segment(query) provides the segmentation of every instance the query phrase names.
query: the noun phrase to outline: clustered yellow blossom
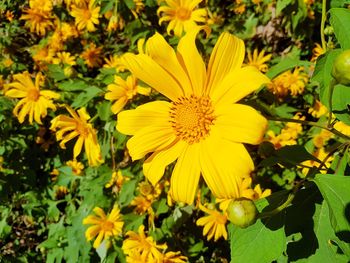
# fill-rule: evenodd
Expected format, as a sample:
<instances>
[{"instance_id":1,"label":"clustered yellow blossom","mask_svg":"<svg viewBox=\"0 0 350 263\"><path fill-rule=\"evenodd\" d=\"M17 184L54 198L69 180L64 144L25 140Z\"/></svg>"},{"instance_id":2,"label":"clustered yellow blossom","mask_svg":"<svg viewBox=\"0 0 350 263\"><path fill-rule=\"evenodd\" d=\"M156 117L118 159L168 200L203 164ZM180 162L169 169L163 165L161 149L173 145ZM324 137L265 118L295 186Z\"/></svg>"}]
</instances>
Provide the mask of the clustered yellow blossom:
<instances>
[{"instance_id":1,"label":"clustered yellow blossom","mask_svg":"<svg viewBox=\"0 0 350 263\"><path fill-rule=\"evenodd\" d=\"M315 100L314 105L308 109L308 113L312 115L315 118L320 118L322 116L326 115L328 111L326 106L323 105L319 100Z\"/></svg>"},{"instance_id":2,"label":"clustered yellow blossom","mask_svg":"<svg viewBox=\"0 0 350 263\"><path fill-rule=\"evenodd\" d=\"M75 159L68 161L66 163L67 166L71 167L72 170L75 175L81 175L84 168L84 165L80 162Z\"/></svg>"},{"instance_id":3,"label":"clustered yellow blossom","mask_svg":"<svg viewBox=\"0 0 350 263\"><path fill-rule=\"evenodd\" d=\"M330 132L330 131L322 129L320 133L315 135L314 135L312 140L315 147L320 148L326 145L327 141L333 137L333 133Z\"/></svg>"},{"instance_id":4,"label":"clustered yellow blossom","mask_svg":"<svg viewBox=\"0 0 350 263\"><path fill-rule=\"evenodd\" d=\"M130 205L135 207L134 211L139 214L143 214L147 212L152 216L153 215L153 211L151 206L153 202L157 200L157 199L160 195L162 191L162 188L160 184L158 184L154 186L148 182L146 181L142 181L144 182L140 182L138 186L139 194L131 201Z\"/></svg>"},{"instance_id":5,"label":"clustered yellow blossom","mask_svg":"<svg viewBox=\"0 0 350 263\"><path fill-rule=\"evenodd\" d=\"M92 225L86 230L85 235L87 240L89 241L96 237L96 238L93 244L93 248L98 248L103 240L108 241L110 237L114 237L118 236L122 234L122 230L124 223L122 219L122 215L120 213L118 206L114 206L110 214L106 215L104 211L100 207L96 207L92 210L96 215L89 215L83 220L83 224L87 224Z\"/></svg>"},{"instance_id":6,"label":"clustered yellow blossom","mask_svg":"<svg viewBox=\"0 0 350 263\"><path fill-rule=\"evenodd\" d=\"M311 60L313 62L315 62L319 56L320 56L326 52L326 50L324 50L320 44L316 43L314 49L313 47L312 54L313 54Z\"/></svg>"},{"instance_id":7,"label":"clustered yellow blossom","mask_svg":"<svg viewBox=\"0 0 350 263\"><path fill-rule=\"evenodd\" d=\"M78 30L82 30L87 29L88 32L92 32L96 30L95 26L99 24L99 17L100 7L95 5L95 0L89 0L87 4L83 1L82 0L83 3L79 5L72 5L72 8L70 13L75 19L75 23L78 29Z\"/></svg>"},{"instance_id":8,"label":"clustered yellow blossom","mask_svg":"<svg viewBox=\"0 0 350 263\"><path fill-rule=\"evenodd\" d=\"M116 72L122 72L126 70L125 66L122 63L120 56L116 55L111 55L113 56L109 56L109 58L105 58L105 64L102 66L105 68L115 68Z\"/></svg>"},{"instance_id":9,"label":"clustered yellow blossom","mask_svg":"<svg viewBox=\"0 0 350 263\"><path fill-rule=\"evenodd\" d=\"M293 70L293 72L289 70L279 75L275 78L273 79L271 84L268 85L268 89L279 98L283 98L289 94L292 96L296 96L302 94L308 81L308 75L304 72L304 68L302 67L298 67Z\"/></svg>"},{"instance_id":10,"label":"clustered yellow blossom","mask_svg":"<svg viewBox=\"0 0 350 263\"><path fill-rule=\"evenodd\" d=\"M265 51L263 50L259 52L258 53L258 49L254 49L253 53L252 54L250 50L248 50L247 57L247 62L246 64L251 66L255 66L259 71L263 72L267 72L268 68L268 65L265 63L267 62L271 59L272 55L270 54L265 55Z\"/></svg>"},{"instance_id":11,"label":"clustered yellow blossom","mask_svg":"<svg viewBox=\"0 0 350 263\"><path fill-rule=\"evenodd\" d=\"M89 68L98 67L102 64L102 60L101 55L102 51L102 47L95 47L97 46L93 43L90 43L86 49L82 52L81 57L82 58L83 58L85 63Z\"/></svg>"}]
</instances>

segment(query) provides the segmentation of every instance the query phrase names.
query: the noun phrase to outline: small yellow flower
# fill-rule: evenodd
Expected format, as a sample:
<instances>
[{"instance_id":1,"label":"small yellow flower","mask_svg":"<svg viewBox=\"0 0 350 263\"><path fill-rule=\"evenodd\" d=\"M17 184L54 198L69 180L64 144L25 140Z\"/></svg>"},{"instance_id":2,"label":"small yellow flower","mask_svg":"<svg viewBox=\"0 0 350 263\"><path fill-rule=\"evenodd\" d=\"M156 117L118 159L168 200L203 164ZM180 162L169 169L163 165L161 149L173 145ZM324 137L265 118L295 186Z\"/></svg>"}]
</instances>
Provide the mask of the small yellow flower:
<instances>
[{"instance_id":1,"label":"small yellow flower","mask_svg":"<svg viewBox=\"0 0 350 263\"><path fill-rule=\"evenodd\" d=\"M322 168L320 172L323 174L327 174L327 170L330 166L334 158L333 156L327 157L328 155L328 151L327 153L323 147L322 148L316 149L313 154L313 156L314 156L322 162L324 161L326 162L324 164L324 166L320 168ZM316 161L312 160L308 160L301 163L303 164L301 165L308 166L303 168L302 169L302 173L305 175L307 175L310 169L306 167L318 167L320 166L320 163ZM326 158L328 159L325 161L325 157Z\"/></svg>"},{"instance_id":2,"label":"small yellow flower","mask_svg":"<svg viewBox=\"0 0 350 263\"><path fill-rule=\"evenodd\" d=\"M316 43L314 49L313 47L312 54L313 54L311 60L313 62L315 62L319 56L320 56L326 52L326 50L324 50L320 44Z\"/></svg>"},{"instance_id":3,"label":"small yellow flower","mask_svg":"<svg viewBox=\"0 0 350 263\"><path fill-rule=\"evenodd\" d=\"M308 109L308 113L310 114L315 118L319 118L324 115L327 114L328 110L327 109L319 100L315 100L313 107L312 107Z\"/></svg>"},{"instance_id":4,"label":"small yellow flower","mask_svg":"<svg viewBox=\"0 0 350 263\"><path fill-rule=\"evenodd\" d=\"M88 4L89 5L85 4L80 6L73 6L71 11L71 15L75 18L75 23L79 31L80 30L84 30L85 28L90 32L92 32L96 30L95 24L96 25L100 24L99 23L98 17L99 17L100 8L99 6L95 7L95 2L94 0L90 0Z\"/></svg>"},{"instance_id":5,"label":"small yellow flower","mask_svg":"<svg viewBox=\"0 0 350 263\"><path fill-rule=\"evenodd\" d=\"M264 198L271 195L271 189L266 189L262 190L260 184L258 184L253 188L255 189L253 189L255 193L252 199L253 200L257 200L263 198Z\"/></svg>"},{"instance_id":6,"label":"small yellow flower","mask_svg":"<svg viewBox=\"0 0 350 263\"><path fill-rule=\"evenodd\" d=\"M50 172L51 179L52 181L56 181L59 174L59 170L55 168Z\"/></svg>"},{"instance_id":7,"label":"small yellow flower","mask_svg":"<svg viewBox=\"0 0 350 263\"><path fill-rule=\"evenodd\" d=\"M170 251L164 254L161 262L164 263L184 263L188 262L188 258L184 256L182 256L180 251L176 252Z\"/></svg>"},{"instance_id":8,"label":"small yellow flower","mask_svg":"<svg viewBox=\"0 0 350 263\"><path fill-rule=\"evenodd\" d=\"M83 58L86 65L91 68L96 67L98 67L102 62L102 58L101 60L100 56L102 52L102 47L95 47L97 46L93 43L92 43L82 52L81 57L82 58Z\"/></svg>"},{"instance_id":9,"label":"small yellow flower","mask_svg":"<svg viewBox=\"0 0 350 263\"><path fill-rule=\"evenodd\" d=\"M122 249L124 253L129 257L136 255L140 255L142 262L161 262L162 256L163 256L161 251L168 249L166 244L157 245L151 236L146 236L144 230L145 226L141 225L138 230L138 234L132 231L128 231L126 234L127 238L123 242Z\"/></svg>"},{"instance_id":10,"label":"small yellow flower","mask_svg":"<svg viewBox=\"0 0 350 263\"><path fill-rule=\"evenodd\" d=\"M239 15L243 14L246 10L246 5L244 3L243 4L241 0L236 0L236 5L233 10L235 14L239 14Z\"/></svg>"},{"instance_id":11,"label":"small yellow flower","mask_svg":"<svg viewBox=\"0 0 350 263\"><path fill-rule=\"evenodd\" d=\"M200 218L195 222L199 226L204 226L203 231L203 235L206 236L208 241L212 239L214 236L214 240L215 242L221 237L223 237L226 241L227 239L227 233L226 228L227 218L226 214L224 214L220 212L215 209L209 209L204 206L200 204L199 203L199 208L204 212L208 214L208 215Z\"/></svg>"},{"instance_id":12,"label":"small yellow flower","mask_svg":"<svg viewBox=\"0 0 350 263\"><path fill-rule=\"evenodd\" d=\"M118 207L115 205L109 215L106 215L102 208L96 207L92 210L97 215L90 215L83 219L83 224L88 224L92 225L86 230L85 235L88 241L92 240L93 238L97 236L93 244L93 248L98 248L103 240L107 240L111 237L121 235L124 223Z\"/></svg>"},{"instance_id":13,"label":"small yellow flower","mask_svg":"<svg viewBox=\"0 0 350 263\"><path fill-rule=\"evenodd\" d=\"M196 9L196 6L204 0L165 0L166 4L159 7L156 13L163 16L159 20L159 25L166 21L170 21L167 27L167 32L170 36L172 31L176 36L181 37L182 34L189 31L197 26L197 23L206 23L207 10L203 8Z\"/></svg>"},{"instance_id":14,"label":"small yellow flower","mask_svg":"<svg viewBox=\"0 0 350 263\"><path fill-rule=\"evenodd\" d=\"M105 68L115 68L116 70L116 72L124 72L126 70L125 65L123 65L121 58L117 55L112 55L114 56L109 56L109 58L106 58L104 59L106 63L102 66Z\"/></svg>"},{"instance_id":15,"label":"small yellow flower","mask_svg":"<svg viewBox=\"0 0 350 263\"><path fill-rule=\"evenodd\" d=\"M260 52L258 52L258 49L254 49L253 54L252 54L250 50L248 51L247 56L248 56L247 58L248 60L246 64L252 66L256 67L259 71L263 72L267 72L268 68L268 65L265 63L268 62L270 60L272 55L271 54L265 55L265 51L263 50Z\"/></svg>"},{"instance_id":16,"label":"small yellow flower","mask_svg":"<svg viewBox=\"0 0 350 263\"><path fill-rule=\"evenodd\" d=\"M11 11L7 10L5 14L6 19L10 22L12 22L14 17L13 11Z\"/></svg>"},{"instance_id":17,"label":"small yellow flower","mask_svg":"<svg viewBox=\"0 0 350 263\"><path fill-rule=\"evenodd\" d=\"M125 80L118 76L114 76L114 83L107 86L108 91L105 95L105 99L113 101L116 100L111 107L111 111L115 114L121 111L128 101L138 94L149 95L151 89L149 88L142 87L137 84L137 80L132 74Z\"/></svg>"},{"instance_id":18,"label":"small yellow flower","mask_svg":"<svg viewBox=\"0 0 350 263\"><path fill-rule=\"evenodd\" d=\"M123 30L124 26L125 26L125 22L123 18L119 15L118 14L116 15L112 15L109 19L108 17L109 22L107 27L107 31L110 32L115 31L119 29L119 30Z\"/></svg>"},{"instance_id":19,"label":"small yellow flower","mask_svg":"<svg viewBox=\"0 0 350 263\"><path fill-rule=\"evenodd\" d=\"M135 8L134 6L133 10L132 8L131 11L133 14L135 18L139 18L138 17L144 9L145 5L144 6L143 0L133 0Z\"/></svg>"},{"instance_id":20,"label":"small yellow flower","mask_svg":"<svg viewBox=\"0 0 350 263\"><path fill-rule=\"evenodd\" d=\"M326 144L329 139L333 137L334 134L327 130L322 129L320 133L314 136L312 140L314 145L318 148L322 148Z\"/></svg>"},{"instance_id":21,"label":"small yellow flower","mask_svg":"<svg viewBox=\"0 0 350 263\"><path fill-rule=\"evenodd\" d=\"M74 54L73 56L68 52L57 52L56 55L57 56L53 58L52 63L55 64L63 64L69 65L71 66L76 65L75 58Z\"/></svg>"},{"instance_id":22,"label":"small yellow flower","mask_svg":"<svg viewBox=\"0 0 350 263\"><path fill-rule=\"evenodd\" d=\"M4 95L13 98L21 98L13 110L13 114L17 117L20 123L23 123L26 116L28 115L29 121L31 125L34 119L36 123L42 124L41 119L47 115L47 109L56 110L56 106L53 103L52 99L57 99L61 96L53 91L45 90L40 90L40 88L43 84L43 77L40 72L36 75L34 84L28 72L26 72L14 75L14 82L9 84L5 84L7 90Z\"/></svg>"},{"instance_id":23,"label":"small yellow flower","mask_svg":"<svg viewBox=\"0 0 350 263\"><path fill-rule=\"evenodd\" d=\"M64 198L64 196L68 194L68 188L64 186L56 186L55 189L55 199L60 199Z\"/></svg>"},{"instance_id":24,"label":"small yellow flower","mask_svg":"<svg viewBox=\"0 0 350 263\"><path fill-rule=\"evenodd\" d=\"M76 137L78 137L73 150L73 158L75 159L81 152L83 144L87 155L88 161L90 166L96 166L103 163L100 147L97 138L96 130L91 126L93 125L87 121L91 118L84 107L78 110L78 114L70 107L66 106L67 111L69 112L72 117L69 117L65 115L60 115L56 117L51 121L51 125L50 129L54 131L59 129L56 133L56 138L58 141L61 140L60 145L61 149L65 149L65 144L69 141Z\"/></svg>"},{"instance_id":25,"label":"small yellow flower","mask_svg":"<svg viewBox=\"0 0 350 263\"><path fill-rule=\"evenodd\" d=\"M66 164L67 166L71 167L72 170L75 175L81 175L82 172L84 168L84 165L80 162L79 162L75 159L73 160L67 161Z\"/></svg>"},{"instance_id":26,"label":"small yellow flower","mask_svg":"<svg viewBox=\"0 0 350 263\"><path fill-rule=\"evenodd\" d=\"M105 188L109 188L113 186L115 186L120 190L124 182L128 181L131 178L122 175L121 171L119 170L116 172L115 170L112 174L112 176L110 180L105 186Z\"/></svg>"},{"instance_id":27,"label":"small yellow flower","mask_svg":"<svg viewBox=\"0 0 350 263\"><path fill-rule=\"evenodd\" d=\"M340 121L339 121L334 124L334 128L339 131L345 135L350 136L350 126Z\"/></svg>"}]
</instances>

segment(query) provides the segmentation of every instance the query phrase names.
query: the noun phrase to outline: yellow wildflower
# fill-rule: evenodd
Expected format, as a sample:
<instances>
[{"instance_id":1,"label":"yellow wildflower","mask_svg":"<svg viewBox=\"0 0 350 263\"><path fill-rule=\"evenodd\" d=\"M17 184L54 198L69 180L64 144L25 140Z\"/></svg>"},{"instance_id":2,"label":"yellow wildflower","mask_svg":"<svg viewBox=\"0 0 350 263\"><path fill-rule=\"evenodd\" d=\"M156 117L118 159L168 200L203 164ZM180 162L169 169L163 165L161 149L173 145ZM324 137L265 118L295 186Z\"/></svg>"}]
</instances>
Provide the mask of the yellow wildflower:
<instances>
[{"instance_id":1,"label":"yellow wildflower","mask_svg":"<svg viewBox=\"0 0 350 263\"><path fill-rule=\"evenodd\" d=\"M59 174L59 170L55 168L50 172L51 179L52 181L56 181Z\"/></svg>"},{"instance_id":2,"label":"yellow wildflower","mask_svg":"<svg viewBox=\"0 0 350 263\"><path fill-rule=\"evenodd\" d=\"M44 80L43 76L40 72L36 75L35 79L35 83L33 83L32 79L27 71L26 72L14 75L14 82L5 85L7 90L4 95L13 98L20 98L22 99L18 102L13 110L13 114L17 117L20 123L23 123L26 116L28 115L29 121L31 125L34 119L36 123L42 124L41 119L47 115L47 109L56 110L56 106L53 103L52 99L57 99L61 96L53 91L45 90L40 90L40 86L42 86Z\"/></svg>"},{"instance_id":3,"label":"yellow wildflower","mask_svg":"<svg viewBox=\"0 0 350 263\"><path fill-rule=\"evenodd\" d=\"M109 58L105 58L104 61L105 59L106 64L103 65L104 68L115 68L117 72L124 72L126 68L125 67L122 63L120 56L116 55L112 55L114 56L109 56Z\"/></svg>"},{"instance_id":4,"label":"yellow wildflower","mask_svg":"<svg viewBox=\"0 0 350 263\"><path fill-rule=\"evenodd\" d=\"M119 15L113 15L108 19L109 21L107 28L107 31L110 32L114 31L120 29L118 30L123 30L124 26L125 26L125 22L123 18Z\"/></svg>"},{"instance_id":5,"label":"yellow wildflower","mask_svg":"<svg viewBox=\"0 0 350 263\"><path fill-rule=\"evenodd\" d=\"M184 263L188 262L188 261L187 257L183 256L182 256L180 251L176 252L171 251L169 252L165 252L167 253L163 254L162 263Z\"/></svg>"},{"instance_id":6,"label":"yellow wildflower","mask_svg":"<svg viewBox=\"0 0 350 263\"><path fill-rule=\"evenodd\" d=\"M188 32L196 27L198 23L206 23L207 10L203 8L196 9L196 6L204 0L165 0L165 5L160 6L157 11L157 14L162 16L159 20L159 25L166 21L170 21L167 27L167 32L170 36L172 30L175 36L181 37L184 32Z\"/></svg>"},{"instance_id":7,"label":"yellow wildflower","mask_svg":"<svg viewBox=\"0 0 350 263\"><path fill-rule=\"evenodd\" d=\"M246 10L246 5L244 3L243 4L241 0L236 0L236 5L233 10L235 14L239 14L239 15L243 14Z\"/></svg>"},{"instance_id":8,"label":"yellow wildflower","mask_svg":"<svg viewBox=\"0 0 350 263\"><path fill-rule=\"evenodd\" d=\"M14 17L13 11L11 11L7 10L5 14L6 19L10 22L12 22Z\"/></svg>"},{"instance_id":9,"label":"yellow wildflower","mask_svg":"<svg viewBox=\"0 0 350 263\"><path fill-rule=\"evenodd\" d=\"M143 54L136 55L128 53L123 58L126 66L135 76L171 100L171 102L163 101L151 102L140 106L133 110L123 111L118 114L117 129L122 133L133 136L126 144L133 161L140 159L149 153L153 153L145 161L143 166L145 175L153 185L157 184L164 172L166 166L178 159L171 177L170 191L174 200L192 204L201 173L207 184L215 196L220 198L236 196L236 182L235 177L247 177L254 168L253 162L243 143L257 144L261 142L267 126L267 120L251 107L236 103L241 99L269 81L267 77L251 66L241 68L244 57L244 45L243 41L227 33L222 34L214 48L207 69L195 45L195 40L198 30L187 33L180 41L176 53L160 34L156 34L147 41L147 50L149 55Z\"/></svg>"},{"instance_id":10,"label":"yellow wildflower","mask_svg":"<svg viewBox=\"0 0 350 263\"><path fill-rule=\"evenodd\" d=\"M73 150L73 158L75 159L81 152L83 145L87 155L88 161L90 166L96 166L103 163L100 147L97 138L96 130L91 126L93 125L87 121L91 118L84 107L78 110L78 114L70 107L66 106L66 108L72 117L69 117L65 115L60 115L56 117L51 121L51 125L50 129L54 131L59 129L56 133L56 138L58 141L61 140L60 145L61 148L65 149L65 144L69 141L76 137L78 137Z\"/></svg>"},{"instance_id":11,"label":"yellow wildflower","mask_svg":"<svg viewBox=\"0 0 350 263\"><path fill-rule=\"evenodd\" d=\"M71 54L68 52L57 52L56 55L57 56L53 58L52 61L53 64L63 64L69 65L71 66L76 65L75 58L74 54L72 57Z\"/></svg>"},{"instance_id":12,"label":"yellow wildflower","mask_svg":"<svg viewBox=\"0 0 350 263\"><path fill-rule=\"evenodd\" d=\"M320 148L324 146L327 142L329 139L333 137L333 133L330 132L330 131L322 129L320 133L314 136L312 140L315 147Z\"/></svg>"},{"instance_id":13,"label":"yellow wildflower","mask_svg":"<svg viewBox=\"0 0 350 263\"><path fill-rule=\"evenodd\" d=\"M71 167L72 170L75 175L81 175L83 168L84 170L84 165L80 162L79 162L75 159L73 160L67 161L66 164L67 166Z\"/></svg>"},{"instance_id":14,"label":"yellow wildflower","mask_svg":"<svg viewBox=\"0 0 350 263\"><path fill-rule=\"evenodd\" d=\"M260 71L263 72L267 72L268 68L268 65L265 63L268 62L270 60L272 55L271 54L265 55L265 51L263 50L260 52L258 52L258 49L254 49L253 53L253 55L249 49L247 55L248 55L247 60L248 58L247 65L254 66Z\"/></svg>"},{"instance_id":15,"label":"yellow wildflower","mask_svg":"<svg viewBox=\"0 0 350 263\"><path fill-rule=\"evenodd\" d=\"M92 240L93 238L97 236L93 244L93 248L98 248L103 240L107 240L113 236L117 236L121 234L124 223L121 215L118 206L114 206L112 210L109 215L106 215L102 208L96 207L92 211L97 215L90 215L83 219L83 224L88 224L92 225L86 230L85 235L88 241Z\"/></svg>"},{"instance_id":16,"label":"yellow wildflower","mask_svg":"<svg viewBox=\"0 0 350 263\"><path fill-rule=\"evenodd\" d=\"M271 195L271 189L268 189L262 190L260 184L258 184L253 188L255 189L253 189L255 193L252 199L253 200L257 200L263 198L264 198Z\"/></svg>"},{"instance_id":17,"label":"yellow wildflower","mask_svg":"<svg viewBox=\"0 0 350 263\"><path fill-rule=\"evenodd\" d=\"M136 19L137 17L138 19L138 15L141 14L141 13L144 9L145 5L144 6L143 0L133 0L135 8L134 6L133 10L132 8L131 11Z\"/></svg>"},{"instance_id":18,"label":"yellow wildflower","mask_svg":"<svg viewBox=\"0 0 350 263\"><path fill-rule=\"evenodd\" d=\"M38 46L33 46L32 49L33 54L32 57L34 61L37 68L42 69L42 70L47 69L47 64L53 63L52 62L52 60L55 54L56 53L47 46L42 47Z\"/></svg>"},{"instance_id":19,"label":"yellow wildflower","mask_svg":"<svg viewBox=\"0 0 350 263\"><path fill-rule=\"evenodd\" d=\"M313 157L314 156L322 162L327 158L327 160L326 161L320 171L322 174L326 174L327 173L327 169L330 167L331 163L333 160L334 159L333 156L327 157L328 155L328 154L323 147L318 149L313 153ZM319 167L321 163L313 160L308 160L301 163L303 164L301 165L308 166L303 168L302 169L302 173L305 175L307 175L309 171L309 169L308 167Z\"/></svg>"},{"instance_id":20,"label":"yellow wildflower","mask_svg":"<svg viewBox=\"0 0 350 263\"><path fill-rule=\"evenodd\" d=\"M55 186L55 199L60 199L64 198L64 196L68 194L68 188L64 186Z\"/></svg>"},{"instance_id":21,"label":"yellow wildflower","mask_svg":"<svg viewBox=\"0 0 350 263\"><path fill-rule=\"evenodd\" d=\"M129 177L123 176L120 170L116 171L113 172L110 180L105 186L105 188L109 188L113 186L115 186L119 189L120 189L124 182L129 180Z\"/></svg>"},{"instance_id":22,"label":"yellow wildflower","mask_svg":"<svg viewBox=\"0 0 350 263\"><path fill-rule=\"evenodd\" d=\"M313 54L311 60L313 62L315 62L319 56L320 56L326 52L322 47L320 44L316 43L314 49L313 47L312 54Z\"/></svg>"},{"instance_id":23,"label":"yellow wildflower","mask_svg":"<svg viewBox=\"0 0 350 263\"><path fill-rule=\"evenodd\" d=\"M138 94L149 95L151 90L150 88L146 88L138 85L137 80L133 75L128 76L126 80L116 75L114 78L114 83L108 85L107 87L108 91L105 95L105 99L112 101L116 100L111 107L111 111L115 114L121 111L128 101Z\"/></svg>"},{"instance_id":24,"label":"yellow wildflower","mask_svg":"<svg viewBox=\"0 0 350 263\"><path fill-rule=\"evenodd\" d=\"M138 230L138 234L132 231L128 231L126 234L127 238L123 241L122 250L128 257L134 255L140 255L142 262L159 262L162 258L162 254L159 250L164 250L167 248L167 244L157 245L151 236L146 236L144 230L145 226L141 225Z\"/></svg>"},{"instance_id":25,"label":"yellow wildflower","mask_svg":"<svg viewBox=\"0 0 350 263\"><path fill-rule=\"evenodd\" d=\"M327 114L328 110L327 109L319 100L315 100L314 105L310 108L308 109L308 113L312 115L315 118L319 118L324 115Z\"/></svg>"},{"instance_id":26,"label":"yellow wildflower","mask_svg":"<svg viewBox=\"0 0 350 263\"><path fill-rule=\"evenodd\" d=\"M340 121L339 121L334 124L334 128L339 131L345 135L350 136L350 126Z\"/></svg>"},{"instance_id":27,"label":"yellow wildflower","mask_svg":"<svg viewBox=\"0 0 350 263\"><path fill-rule=\"evenodd\" d=\"M208 241L212 239L214 236L214 240L215 242L221 237L223 237L226 241L227 239L227 233L226 228L227 218L226 214L224 214L220 212L215 209L209 209L204 206L200 204L199 205L200 210L210 215L208 215L200 218L195 222L199 226L204 226L203 231L203 235L206 236Z\"/></svg>"},{"instance_id":28,"label":"yellow wildflower","mask_svg":"<svg viewBox=\"0 0 350 263\"><path fill-rule=\"evenodd\" d=\"M102 62L102 58L101 60L100 56L102 52L102 47L98 47L98 49L94 43L92 43L82 52L81 56L84 60L85 64L89 67L93 68L94 67L98 67Z\"/></svg>"},{"instance_id":29,"label":"yellow wildflower","mask_svg":"<svg viewBox=\"0 0 350 263\"><path fill-rule=\"evenodd\" d=\"M75 23L79 31L80 30L84 30L85 28L90 32L92 32L96 30L95 24L96 25L100 24L99 23L98 17L99 17L100 8L99 6L95 7L95 2L94 0L90 0L88 4L84 4L80 6L73 6L71 11L71 15L75 18Z\"/></svg>"}]
</instances>

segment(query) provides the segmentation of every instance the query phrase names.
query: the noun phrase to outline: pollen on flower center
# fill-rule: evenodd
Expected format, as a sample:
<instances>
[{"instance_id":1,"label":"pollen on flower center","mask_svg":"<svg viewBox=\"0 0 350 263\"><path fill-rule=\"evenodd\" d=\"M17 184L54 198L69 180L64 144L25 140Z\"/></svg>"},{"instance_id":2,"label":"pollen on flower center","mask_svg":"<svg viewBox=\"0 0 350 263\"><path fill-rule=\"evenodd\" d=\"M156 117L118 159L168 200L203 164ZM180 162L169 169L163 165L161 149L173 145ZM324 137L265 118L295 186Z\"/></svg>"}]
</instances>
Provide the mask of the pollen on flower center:
<instances>
[{"instance_id":1,"label":"pollen on flower center","mask_svg":"<svg viewBox=\"0 0 350 263\"><path fill-rule=\"evenodd\" d=\"M78 133L85 138L87 138L87 137L89 134L89 128L88 126L83 124L84 123L78 123L77 121L77 127L76 125L77 129L76 127Z\"/></svg>"},{"instance_id":2,"label":"pollen on flower center","mask_svg":"<svg viewBox=\"0 0 350 263\"><path fill-rule=\"evenodd\" d=\"M178 19L183 20L188 20L191 16L191 10L186 9L186 8L185 8L182 7L178 8L176 12L176 17L177 15Z\"/></svg>"},{"instance_id":3,"label":"pollen on flower center","mask_svg":"<svg viewBox=\"0 0 350 263\"><path fill-rule=\"evenodd\" d=\"M213 112L214 111L209 98L207 97L199 97L195 95L191 95L190 97L181 97L176 101L172 103L170 114L172 126L175 131L176 136L187 142L191 144L198 142L209 134L210 130L210 127L213 123L215 119Z\"/></svg>"},{"instance_id":4,"label":"pollen on flower center","mask_svg":"<svg viewBox=\"0 0 350 263\"><path fill-rule=\"evenodd\" d=\"M105 231L112 231L114 227L114 226L113 222L106 220L102 225L102 229Z\"/></svg>"},{"instance_id":5,"label":"pollen on flower center","mask_svg":"<svg viewBox=\"0 0 350 263\"><path fill-rule=\"evenodd\" d=\"M39 99L40 95L39 91L36 89L30 89L27 94L27 98L32 101L37 101Z\"/></svg>"},{"instance_id":6,"label":"pollen on flower center","mask_svg":"<svg viewBox=\"0 0 350 263\"><path fill-rule=\"evenodd\" d=\"M90 19L92 16L91 12L89 11L91 10L84 10L83 12L83 16L86 20L90 20Z\"/></svg>"}]
</instances>

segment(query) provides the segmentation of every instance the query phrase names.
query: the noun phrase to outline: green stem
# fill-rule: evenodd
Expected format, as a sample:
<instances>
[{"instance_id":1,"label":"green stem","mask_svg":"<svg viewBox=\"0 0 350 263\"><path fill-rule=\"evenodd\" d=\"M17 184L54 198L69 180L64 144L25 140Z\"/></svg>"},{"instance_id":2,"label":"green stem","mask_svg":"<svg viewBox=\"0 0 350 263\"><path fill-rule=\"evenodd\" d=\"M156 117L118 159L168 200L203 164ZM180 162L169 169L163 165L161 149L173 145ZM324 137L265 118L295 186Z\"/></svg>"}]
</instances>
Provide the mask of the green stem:
<instances>
[{"instance_id":1,"label":"green stem","mask_svg":"<svg viewBox=\"0 0 350 263\"><path fill-rule=\"evenodd\" d=\"M321 40L322 48L325 52L327 48L327 47L325 39L324 31L326 19L326 0L322 0L322 9L321 26L320 30Z\"/></svg>"},{"instance_id":2,"label":"green stem","mask_svg":"<svg viewBox=\"0 0 350 263\"><path fill-rule=\"evenodd\" d=\"M293 200L295 196L295 192L297 191L294 191L290 193L286 201L278 207L275 209L271 211L260 213L262 214L259 214L258 218L263 219L261 218L266 218L271 217L277 214L283 210L290 205Z\"/></svg>"},{"instance_id":3,"label":"green stem","mask_svg":"<svg viewBox=\"0 0 350 263\"><path fill-rule=\"evenodd\" d=\"M328 124L328 128L331 128L332 112L332 99L335 86L337 83L335 79L333 77L329 85L329 109Z\"/></svg>"}]
</instances>

